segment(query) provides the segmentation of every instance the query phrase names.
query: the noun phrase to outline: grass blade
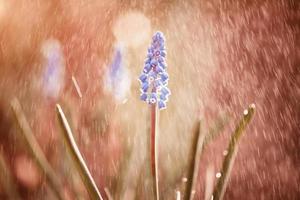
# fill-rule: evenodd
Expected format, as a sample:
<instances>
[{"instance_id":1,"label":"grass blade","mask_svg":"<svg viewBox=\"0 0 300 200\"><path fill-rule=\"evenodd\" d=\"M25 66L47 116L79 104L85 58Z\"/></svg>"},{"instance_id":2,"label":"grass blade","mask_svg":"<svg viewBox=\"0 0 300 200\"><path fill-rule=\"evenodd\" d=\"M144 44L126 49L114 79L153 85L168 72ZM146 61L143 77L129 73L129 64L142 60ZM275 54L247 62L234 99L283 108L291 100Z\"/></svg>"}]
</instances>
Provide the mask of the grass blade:
<instances>
[{"instance_id":1,"label":"grass blade","mask_svg":"<svg viewBox=\"0 0 300 200\"><path fill-rule=\"evenodd\" d=\"M45 174L51 188L58 199L63 200L64 198L64 194L62 190L63 187L59 179L55 173L55 172L51 166L48 162L41 148L36 140L28 122L27 121L20 104L18 100L16 98L12 100L11 105L14 114L17 120L18 124L22 131L19 133L21 133L32 156L43 173Z\"/></svg>"},{"instance_id":2,"label":"grass blade","mask_svg":"<svg viewBox=\"0 0 300 200\"><path fill-rule=\"evenodd\" d=\"M206 134L202 133L201 132L201 121L199 121L196 125L194 134L194 138L192 140L192 146L190 155L189 160L188 172L188 176L187 178L188 180L186 188L186 192L184 196L185 200L192 200L195 192L194 189L197 183L198 172L199 170L200 160L202 152Z\"/></svg>"},{"instance_id":3,"label":"grass blade","mask_svg":"<svg viewBox=\"0 0 300 200\"><path fill-rule=\"evenodd\" d=\"M99 200L103 200L103 199L98 189L84 160L76 143L72 132L69 124L60 105L58 104L57 103L56 108L56 109L60 124L63 130L63 135L65 143L66 143L67 149L71 156L84 183L91 198L94 199Z\"/></svg>"},{"instance_id":4,"label":"grass blade","mask_svg":"<svg viewBox=\"0 0 300 200\"><path fill-rule=\"evenodd\" d=\"M107 187L105 187L104 190L106 194L108 200L113 200L113 199L112 195Z\"/></svg>"},{"instance_id":5,"label":"grass blade","mask_svg":"<svg viewBox=\"0 0 300 200\"><path fill-rule=\"evenodd\" d=\"M244 111L244 115L232 135L227 149L227 154L223 161L221 172L221 176L218 180L213 193L213 200L222 200L225 192L230 175L235 159L238 149L238 143L240 139L243 134L246 127L248 125L252 118L254 114L255 109L255 105L251 104L248 109Z\"/></svg>"},{"instance_id":6,"label":"grass blade","mask_svg":"<svg viewBox=\"0 0 300 200\"><path fill-rule=\"evenodd\" d=\"M176 200L181 200L181 192L180 191L176 191Z\"/></svg>"},{"instance_id":7,"label":"grass blade","mask_svg":"<svg viewBox=\"0 0 300 200\"><path fill-rule=\"evenodd\" d=\"M205 191L204 200L210 200L213 192L214 186L214 179L215 177L214 168L211 164L210 167L209 165L206 172L205 185Z\"/></svg>"}]
</instances>

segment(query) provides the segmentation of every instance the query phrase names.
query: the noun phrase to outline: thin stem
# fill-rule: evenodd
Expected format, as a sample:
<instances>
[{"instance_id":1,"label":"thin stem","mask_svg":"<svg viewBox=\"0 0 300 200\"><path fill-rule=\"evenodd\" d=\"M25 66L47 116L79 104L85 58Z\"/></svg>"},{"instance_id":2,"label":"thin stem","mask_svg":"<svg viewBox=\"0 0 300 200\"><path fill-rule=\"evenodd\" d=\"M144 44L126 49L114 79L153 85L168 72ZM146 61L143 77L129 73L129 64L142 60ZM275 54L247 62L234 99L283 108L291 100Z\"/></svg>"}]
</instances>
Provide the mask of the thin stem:
<instances>
[{"instance_id":1,"label":"thin stem","mask_svg":"<svg viewBox=\"0 0 300 200\"><path fill-rule=\"evenodd\" d=\"M180 191L176 191L176 200L181 200L181 192Z\"/></svg>"},{"instance_id":2,"label":"thin stem","mask_svg":"<svg viewBox=\"0 0 300 200\"><path fill-rule=\"evenodd\" d=\"M205 191L204 200L210 200L213 192L214 186L214 176L215 178L214 167L211 165L209 165L206 172L205 185Z\"/></svg>"},{"instance_id":3,"label":"thin stem","mask_svg":"<svg viewBox=\"0 0 300 200\"><path fill-rule=\"evenodd\" d=\"M71 156L72 160L73 160L86 187L89 194L92 199L100 200L104 200L103 199L95 183L87 166L82 156L73 136L70 126L68 122L60 105L58 104L57 103L56 108L56 109L60 124L63 130L63 136L68 150Z\"/></svg>"},{"instance_id":4,"label":"thin stem","mask_svg":"<svg viewBox=\"0 0 300 200\"><path fill-rule=\"evenodd\" d=\"M151 151L151 169L153 180L153 186L155 197L156 200L159 200L159 196L158 179L157 157L157 144L158 126L157 128L158 122L158 116L157 107L155 103L153 106L152 104L150 108L151 110L151 129L150 127L151 137L150 145Z\"/></svg>"},{"instance_id":5,"label":"thin stem","mask_svg":"<svg viewBox=\"0 0 300 200\"><path fill-rule=\"evenodd\" d=\"M108 200L113 200L113 198L108 188L106 187L105 186L104 190L106 194Z\"/></svg>"},{"instance_id":6,"label":"thin stem","mask_svg":"<svg viewBox=\"0 0 300 200\"><path fill-rule=\"evenodd\" d=\"M3 187L3 188L6 192L9 199L19 200L22 198L20 197L15 184L13 181L13 178L11 174L3 156L1 151L0 156L0 182Z\"/></svg>"},{"instance_id":7,"label":"thin stem","mask_svg":"<svg viewBox=\"0 0 300 200\"><path fill-rule=\"evenodd\" d=\"M18 124L22 131L21 132L23 137L32 156L35 160L38 166L41 170L45 174L50 186L54 192L58 199L63 200L64 198L63 192L62 189L63 187L59 179L55 173L51 166L48 162L41 148L36 140L28 122L27 121L20 104L18 100L17 99L13 99L11 103L11 106L18 123Z\"/></svg>"},{"instance_id":8,"label":"thin stem","mask_svg":"<svg viewBox=\"0 0 300 200\"><path fill-rule=\"evenodd\" d=\"M184 197L184 199L188 200L192 200L195 192L194 190L197 184L198 172L199 172L200 160L202 153L205 138L205 134L201 132L201 121L199 121L196 125L193 141L192 147L192 151L190 154L188 176L188 180L186 189L186 193Z\"/></svg>"},{"instance_id":9,"label":"thin stem","mask_svg":"<svg viewBox=\"0 0 300 200\"><path fill-rule=\"evenodd\" d=\"M244 111L244 115L243 117L237 126L231 137L227 150L227 154L223 161L221 172L221 176L218 181L215 187L213 194L213 199L216 200L222 200L225 192L230 175L235 159L238 149L238 143L246 127L249 123L253 116L255 109L255 108L254 104L251 104L248 109Z\"/></svg>"}]
</instances>

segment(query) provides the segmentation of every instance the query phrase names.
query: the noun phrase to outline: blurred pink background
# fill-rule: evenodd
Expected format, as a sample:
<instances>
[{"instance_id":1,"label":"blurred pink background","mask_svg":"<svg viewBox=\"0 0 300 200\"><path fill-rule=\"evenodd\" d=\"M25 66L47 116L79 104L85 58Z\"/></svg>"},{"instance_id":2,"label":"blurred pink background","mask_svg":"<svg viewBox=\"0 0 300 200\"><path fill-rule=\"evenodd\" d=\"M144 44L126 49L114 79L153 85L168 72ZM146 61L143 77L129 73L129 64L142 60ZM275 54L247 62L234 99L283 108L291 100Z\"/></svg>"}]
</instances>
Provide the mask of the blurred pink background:
<instances>
[{"instance_id":1,"label":"blurred pink background","mask_svg":"<svg viewBox=\"0 0 300 200\"><path fill-rule=\"evenodd\" d=\"M249 0L201 1L134 1L110 0L94 1L54 0L50 1L28 0L0 0L0 149L9 167L18 190L23 199L54 199L44 177L36 166L19 136L16 122L13 118L9 103L15 97L19 98L25 114L45 155L65 185L66 197L70 199L87 199L87 194L78 175L71 170L72 166L66 155L55 114L55 103L61 103L72 126L78 144L101 192L107 187L116 199L133 199L134 194L139 199L147 199L143 168L147 151L147 106L139 100L139 84L137 79L142 69L152 34L159 29L166 37L168 71L170 75L169 85L172 92L168 108L160 113L159 173L162 199L175 199L175 192L184 176L193 125L200 116L204 119L203 131L207 131L221 113L228 113L230 119L221 135L206 148L200 168L199 181L195 199L203 199L205 174L208 167L212 166L216 174L220 167L230 134L247 106L251 103L255 103L257 111L241 142L226 194L224 199L300 199L300 193L300 139L300 55L300 6L297 0L273 0L253 1ZM105 75L113 59L115 50L122 47L122 65L127 71L121 90L123 96L116 98L115 91L106 89ZM4 189L0 186L0 199L7 199Z\"/></svg>"}]
</instances>

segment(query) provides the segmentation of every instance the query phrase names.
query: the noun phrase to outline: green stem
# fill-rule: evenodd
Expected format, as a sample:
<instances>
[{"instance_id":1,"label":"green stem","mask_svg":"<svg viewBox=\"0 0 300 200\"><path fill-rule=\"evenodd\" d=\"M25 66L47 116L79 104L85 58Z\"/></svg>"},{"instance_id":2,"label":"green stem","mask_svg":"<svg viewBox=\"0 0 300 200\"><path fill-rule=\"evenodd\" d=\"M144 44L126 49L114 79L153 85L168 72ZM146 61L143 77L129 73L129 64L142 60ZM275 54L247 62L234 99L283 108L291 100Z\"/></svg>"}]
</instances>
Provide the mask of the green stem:
<instances>
[{"instance_id":1,"label":"green stem","mask_svg":"<svg viewBox=\"0 0 300 200\"><path fill-rule=\"evenodd\" d=\"M244 111L244 115L243 117L237 126L231 137L227 150L227 154L223 161L221 172L221 176L218 181L215 187L213 194L213 199L216 200L222 200L227 186L230 175L235 159L238 149L238 143L247 125L248 125L254 114L255 109L255 105L251 104L248 109Z\"/></svg>"},{"instance_id":2,"label":"green stem","mask_svg":"<svg viewBox=\"0 0 300 200\"><path fill-rule=\"evenodd\" d=\"M103 200L103 199L95 183L87 166L82 156L73 136L70 126L68 122L60 105L58 104L57 103L56 108L56 109L60 124L63 130L63 136L68 150L78 170L90 196L93 200Z\"/></svg>"}]
</instances>

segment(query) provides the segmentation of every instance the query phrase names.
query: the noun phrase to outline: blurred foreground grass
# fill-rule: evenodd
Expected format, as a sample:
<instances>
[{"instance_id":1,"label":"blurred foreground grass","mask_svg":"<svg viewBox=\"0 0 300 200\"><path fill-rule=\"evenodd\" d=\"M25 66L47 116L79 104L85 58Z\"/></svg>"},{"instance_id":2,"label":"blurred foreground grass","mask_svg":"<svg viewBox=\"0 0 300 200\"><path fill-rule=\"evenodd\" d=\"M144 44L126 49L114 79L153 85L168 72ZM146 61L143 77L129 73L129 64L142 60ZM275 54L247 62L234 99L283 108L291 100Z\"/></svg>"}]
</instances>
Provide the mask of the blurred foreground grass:
<instances>
[{"instance_id":1,"label":"blurred foreground grass","mask_svg":"<svg viewBox=\"0 0 300 200\"><path fill-rule=\"evenodd\" d=\"M77 188L72 188L72 184L68 183L72 194L78 194L76 195L69 195L64 191L63 180L51 166L41 148L34 135L23 111L20 102L16 99L12 99L11 106L17 123L20 128L18 135L26 145L27 150L35 161L40 170L45 176L48 185L57 199L81 199L78 195L81 191L73 191ZM180 199L189 200L193 199L196 191L199 168L202 152L205 147L220 134L228 122L229 117L227 115L219 117L207 133L201 130L201 120L196 120L187 163L186 179L186 183L175 192L173 197L168 197L168 199ZM68 154L73 161L72 168L79 173L83 183L91 199L123 199L128 197L118 194L111 194L109 188L106 187L98 189L98 188L78 147L74 138L71 128L63 111L60 105L57 104L56 108L58 121L61 128L62 137ZM216 182L213 180L207 180L205 190L205 200L210 200L213 195L213 200L220 200L223 198L230 175L233 169L233 165L238 149L238 145L246 127L251 120L256 109L253 103L244 112L241 120L237 125L235 130L232 134L229 142L220 172L217 178L216 184L207 184ZM14 178L6 164L1 152L0 157L0 165L1 171L0 178L0 182L9 199L21 199L14 182ZM141 199L143 195L146 195L145 199L153 199L152 194L139 191L133 191L135 199ZM147 185L145 180L138 183ZM118 193L123 191L116 190ZM85 196L83 193L79 196ZM122 172L120 175L125 176ZM119 180L125 180L124 178ZM147 168L145 165L142 166Z\"/></svg>"}]
</instances>

